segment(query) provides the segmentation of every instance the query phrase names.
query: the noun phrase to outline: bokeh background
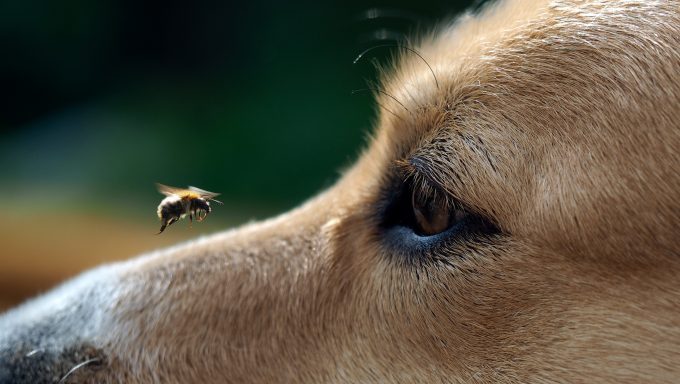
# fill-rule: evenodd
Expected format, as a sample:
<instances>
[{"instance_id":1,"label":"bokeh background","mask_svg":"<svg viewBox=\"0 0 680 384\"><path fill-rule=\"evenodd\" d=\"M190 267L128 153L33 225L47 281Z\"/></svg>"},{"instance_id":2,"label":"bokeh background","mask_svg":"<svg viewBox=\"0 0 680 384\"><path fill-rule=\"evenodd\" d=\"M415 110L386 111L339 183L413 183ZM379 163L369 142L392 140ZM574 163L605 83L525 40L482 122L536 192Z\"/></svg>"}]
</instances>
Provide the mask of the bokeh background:
<instances>
[{"instance_id":1,"label":"bokeh background","mask_svg":"<svg viewBox=\"0 0 680 384\"><path fill-rule=\"evenodd\" d=\"M413 1L288 1L258 0L248 2L214 1L67 0L63 1L24 0L0 2L0 201L0 311L87 268L283 212L334 182L342 169L356 158L377 115L370 94L350 94L377 77L372 61L387 64L394 48L378 48L356 65L351 62L363 50L375 45L403 42L407 36L466 9L475 9L479 2L427 0ZM159 237L155 210L162 196L155 191L154 181L176 186L192 185L221 193L225 206L218 206L205 222L189 226L186 221L175 224Z\"/></svg>"}]
</instances>

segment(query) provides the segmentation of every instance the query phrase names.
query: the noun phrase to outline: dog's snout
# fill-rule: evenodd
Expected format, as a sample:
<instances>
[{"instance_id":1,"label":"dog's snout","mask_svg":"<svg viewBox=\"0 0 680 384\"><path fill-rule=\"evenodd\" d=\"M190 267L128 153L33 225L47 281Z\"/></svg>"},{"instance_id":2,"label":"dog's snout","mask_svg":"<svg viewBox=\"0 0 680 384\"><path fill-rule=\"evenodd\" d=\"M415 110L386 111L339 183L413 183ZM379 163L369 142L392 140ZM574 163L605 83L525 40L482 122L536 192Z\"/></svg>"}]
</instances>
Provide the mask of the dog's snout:
<instances>
[{"instance_id":1,"label":"dog's snout","mask_svg":"<svg viewBox=\"0 0 680 384\"><path fill-rule=\"evenodd\" d=\"M103 351L79 336L72 330L79 327L83 329L92 328L92 324L87 324L83 320L92 316L81 317L82 310L77 308L69 314L59 310L39 312L30 307L21 307L0 319L0 384L27 384L85 382L87 377L106 363L106 357ZM70 327L71 323L77 327Z\"/></svg>"},{"instance_id":2,"label":"dog's snout","mask_svg":"<svg viewBox=\"0 0 680 384\"><path fill-rule=\"evenodd\" d=\"M321 245L317 235L304 237L289 233L281 236L288 228L280 218L252 225L233 232L191 242L167 251L150 254L143 258L101 268L87 273L43 296L0 316L0 384L50 383L163 382L156 373L172 371L177 359L197 365L207 363L196 350L196 345L185 340L199 340L204 351L221 352L255 351L267 359L282 353L286 346L277 331L282 324L300 324L313 316L312 303L305 301L290 303L291 291L317 289L320 283L305 276L303 266L313 262L311 257L287 257ZM273 306L298 309L275 318L271 313L256 310ZM277 289L268 289L271 281L278 281ZM203 371L210 372L219 367L209 366ZM172 357L166 356L165 351L175 351ZM251 327L252 321L258 322L258 328ZM200 249L203 253L199 258L195 251Z\"/></svg>"},{"instance_id":3,"label":"dog's snout","mask_svg":"<svg viewBox=\"0 0 680 384\"><path fill-rule=\"evenodd\" d=\"M20 345L17 349L16 345L0 351L0 383L25 384L45 384L77 382L87 382L91 375L105 364L105 357L102 351L90 345L85 344L63 348L58 346L44 347L32 349L27 345Z\"/></svg>"},{"instance_id":4,"label":"dog's snout","mask_svg":"<svg viewBox=\"0 0 680 384\"><path fill-rule=\"evenodd\" d=\"M114 296L110 289L111 285L111 277L110 268L100 268L76 279L45 295L23 305L0 317L0 384L24 384L88 382L95 372L107 364L107 357L101 347L102 341L100 337L103 320L102 312L108 309L108 304Z\"/></svg>"}]
</instances>

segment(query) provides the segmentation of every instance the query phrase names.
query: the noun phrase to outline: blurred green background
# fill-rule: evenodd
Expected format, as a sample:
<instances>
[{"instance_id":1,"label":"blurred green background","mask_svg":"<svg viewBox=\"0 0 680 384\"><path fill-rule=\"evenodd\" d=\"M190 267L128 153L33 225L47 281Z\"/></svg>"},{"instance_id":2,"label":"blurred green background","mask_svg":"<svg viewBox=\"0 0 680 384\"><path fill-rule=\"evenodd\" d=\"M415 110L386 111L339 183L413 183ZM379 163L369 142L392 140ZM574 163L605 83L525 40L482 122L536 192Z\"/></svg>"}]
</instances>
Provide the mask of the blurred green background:
<instances>
[{"instance_id":1,"label":"blurred green background","mask_svg":"<svg viewBox=\"0 0 680 384\"><path fill-rule=\"evenodd\" d=\"M19 277L39 284L4 296L21 297L90 265L111 259L126 258L138 252L287 210L335 181L341 169L356 159L375 118L375 107L368 93L351 95L351 90L366 87L366 80L376 80L371 60L387 63L394 48L375 49L362 63L351 64L358 53L371 46L404 41L410 33L425 29L465 8L478 7L471 1L312 1L292 2L259 0L249 2L209 1L68 0L63 2L28 0L0 2L0 21L2 101L0 105L0 196L3 200L1 293L16 289ZM154 181L176 186L192 185L221 193L226 206L217 208L206 222L198 224L177 223L161 236L152 236L159 229L155 209L162 196L155 191Z\"/></svg>"}]
</instances>

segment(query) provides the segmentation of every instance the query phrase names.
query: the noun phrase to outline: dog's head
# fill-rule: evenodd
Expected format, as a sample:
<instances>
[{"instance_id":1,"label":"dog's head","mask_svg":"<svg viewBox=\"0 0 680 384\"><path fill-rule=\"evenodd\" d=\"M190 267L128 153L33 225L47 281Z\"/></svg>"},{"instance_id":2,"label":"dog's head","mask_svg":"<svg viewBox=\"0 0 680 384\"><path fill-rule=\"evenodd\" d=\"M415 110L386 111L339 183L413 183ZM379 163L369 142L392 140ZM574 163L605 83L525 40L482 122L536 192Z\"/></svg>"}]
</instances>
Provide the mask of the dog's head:
<instances>
[{"instance_id":1,"label":"dog's head","mask_svg":"<svg viewBox=\"0 0 680 384\"><path fill-rule=\"evenodd\" d=\"M402 56L377 95L382 114L370 146L336 185L299 208L280 217L157 252L132 261L94 270L0 318L0 381L7 382L191 382L590 382L599 380L671 382L677 378L680 359L680 247L676 237L680 221L680 179L677 154L680 143L680 13L677 1L505 2L434 31Z\"/></svg>"}]
</instances>

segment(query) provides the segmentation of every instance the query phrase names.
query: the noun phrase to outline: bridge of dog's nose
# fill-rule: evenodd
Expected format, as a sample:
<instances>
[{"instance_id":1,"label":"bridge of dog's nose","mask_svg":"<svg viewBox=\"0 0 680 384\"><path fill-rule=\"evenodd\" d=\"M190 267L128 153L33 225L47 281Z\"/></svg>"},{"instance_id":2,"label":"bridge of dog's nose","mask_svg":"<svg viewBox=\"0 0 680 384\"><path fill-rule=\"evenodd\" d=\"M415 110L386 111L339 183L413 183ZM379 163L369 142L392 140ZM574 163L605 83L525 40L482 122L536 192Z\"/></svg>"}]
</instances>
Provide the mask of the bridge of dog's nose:
<instances>
[{"instance_id":1,"label":"bridge of dog's nose","mask_svg":"<svg viewBox=\"0 0 680 384\"><path fill-rule=\"evenodd\" d=\"M107 357L99 346L100 341L97 336L101 330L103 316L102 311L106 310L106 297L112 298L110 279L111 274L106 272L106 267L88 273L43 296L0 316L0 384L28 384L86 382L86 377L91 377L95 371L106 365Z\"/></svg>"}]
</instances>

